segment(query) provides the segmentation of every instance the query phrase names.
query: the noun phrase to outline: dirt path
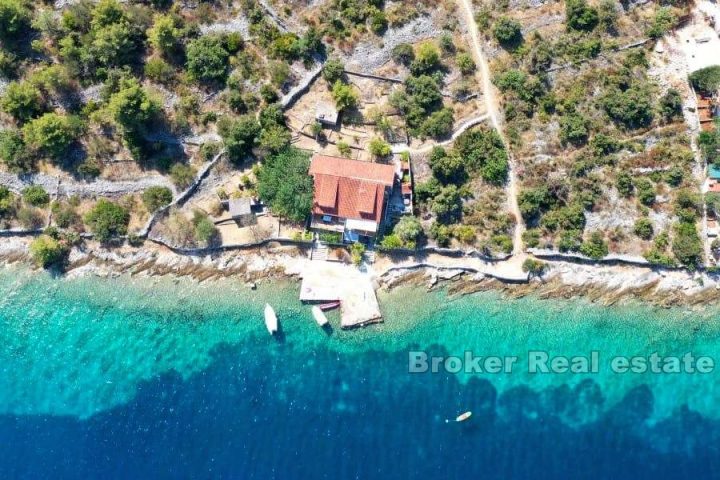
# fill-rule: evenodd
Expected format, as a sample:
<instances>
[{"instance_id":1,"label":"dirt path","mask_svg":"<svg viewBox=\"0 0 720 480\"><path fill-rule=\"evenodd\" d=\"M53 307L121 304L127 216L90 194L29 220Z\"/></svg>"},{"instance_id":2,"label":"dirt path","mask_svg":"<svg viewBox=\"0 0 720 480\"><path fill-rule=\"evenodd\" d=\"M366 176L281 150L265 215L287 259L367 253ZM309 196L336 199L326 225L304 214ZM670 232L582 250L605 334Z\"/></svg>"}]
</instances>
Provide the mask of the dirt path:
<instances>
[{"instance_id":1,"label":"dirt path","mask_svg":"<svg viewBox=\"0 0 720 480\"><path fill-rule=\"evenodd\" d=\"M498 113L498 100L493 86L491 82L490 70L482 49L477 26L472 9L471 0L458 0L458 4L465 17L471 39L473 55L478 66L477 77L482 86L483 96L488 116L492 125L501 137L508 153L509 163L508 182L507 186L508 206L517 221L513 237L513 255L523 255L522 244L522 234L524 227L517 201L517 192L516 166L506 138L503 131Z\"/></svg>"}]
</instances>

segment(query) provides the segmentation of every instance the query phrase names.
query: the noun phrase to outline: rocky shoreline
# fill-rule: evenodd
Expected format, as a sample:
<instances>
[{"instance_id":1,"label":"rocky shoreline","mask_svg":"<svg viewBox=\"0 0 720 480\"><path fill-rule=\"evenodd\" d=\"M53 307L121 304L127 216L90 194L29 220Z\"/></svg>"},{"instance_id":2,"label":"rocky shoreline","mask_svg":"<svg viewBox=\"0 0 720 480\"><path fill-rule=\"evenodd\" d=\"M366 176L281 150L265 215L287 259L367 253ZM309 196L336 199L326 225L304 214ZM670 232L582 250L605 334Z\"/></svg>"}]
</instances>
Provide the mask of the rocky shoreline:
<instances>
[{"instance_id":1,"label":"rocky shoreline","mask_svg":"<svg viewBox=\"0 0 720 480\"><path fill-rule=\"evenodd\" d=\"M447 288L449 295L463 295L488 290L496 290L512 298L534 295L540 298L556 298L567 299L580 296L603 305L611 305L627 299L635 299L657 306L698 306L713 302L720 302L720 279L714 275L681 271L665 271L634 266L576 264L568 261L547 261L547 274L520 282L515 279L505 279L479 272L474 268L463 265L464 258L453 257L447 265L379 262L366 269L376 289L392 289L400 286L411 285L429 289ZM142 276L187 276L200 282L208 280L234 279L253 289L260 280L299 279L308 260L307 253L300 247L271 244L261 248L199 256L181 255L161 246L147 245L141 248L120 247L116 249L108 249L90 245L72 251L63 275L68 278L91 276L113 278L123 274ZM18 263L31 265L27 239L11 238L4 240L0 246L0 262L7 264Z\"/></svg>"}]
</instances>

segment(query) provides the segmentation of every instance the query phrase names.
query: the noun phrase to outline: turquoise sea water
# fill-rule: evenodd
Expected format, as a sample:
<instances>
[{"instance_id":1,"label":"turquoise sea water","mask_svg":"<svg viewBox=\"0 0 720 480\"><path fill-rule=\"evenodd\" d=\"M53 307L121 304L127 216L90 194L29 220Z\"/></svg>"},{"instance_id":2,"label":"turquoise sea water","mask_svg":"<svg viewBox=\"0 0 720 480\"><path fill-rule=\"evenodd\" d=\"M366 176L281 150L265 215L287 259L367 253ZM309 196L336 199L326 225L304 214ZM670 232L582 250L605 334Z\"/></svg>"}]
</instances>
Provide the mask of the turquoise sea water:
<instances>
[{"instance_id":1,"label":"turquoise sea water","mask_svg":"<svg viewBox=\"0 0 720 480\"><path fill-rule=\"evenodd\" d=\"M67 279L8 266L0 271L0 473L3 478L463 478L472 475L487 478L713 478L718 476L720 428L720 374L616 374L607 365L613 355L707 355L720 362L720 325L717 307L666 310L635 303L606 308L581 300L506 299L493 291L458 298L406 286L380 296L386 323L357 331L321 331L313 321L308 308L298 303L296 283L265 283L253 292L232 279L198 284L190 279L155 278ZM465 353L520 357L512 374L409 374L408 351L421 350L443 356ZM526 364L528 350L543 350L552 355L586 355L599 351L600 372L585 374L528 374ZM276 307L283 331L279 338L270 338L263 325L262 310L266 300ZM469 409L474 416L463 424L445 421ZM337 313L330 314L332 325L338 325Z\"/></svg>"}]
</instances>

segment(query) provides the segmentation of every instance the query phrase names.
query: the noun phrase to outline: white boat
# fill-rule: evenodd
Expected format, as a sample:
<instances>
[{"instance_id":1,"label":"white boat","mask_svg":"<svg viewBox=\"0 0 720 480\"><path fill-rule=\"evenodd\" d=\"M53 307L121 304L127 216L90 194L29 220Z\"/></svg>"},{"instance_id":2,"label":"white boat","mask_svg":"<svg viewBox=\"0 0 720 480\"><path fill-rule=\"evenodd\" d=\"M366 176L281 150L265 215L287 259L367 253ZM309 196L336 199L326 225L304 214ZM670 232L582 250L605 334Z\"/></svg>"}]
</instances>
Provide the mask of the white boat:
<instances>
[{"instance_id":1,"label":"white boat","mask_svg":"<svg viewBox=\"0 0 720 480\"><path fill-rule=\"evenodd\" d=\"M311 310L312 310L313 317L314 317L318 325L322 327L329 323L327 318L319 306L313 306Z\"/></svg>"},{"instance_id":2,"label":"white boat","mask_svg":"<svg viewBox=\"0 0 720 480\"><path fill-rule=\"evenodd\" d=\"M456 417L456 422L462 422L470 418L472 414L471 410L466 412Z\"/></svg>"},{"instance_id":3,"label":"white boat","mask_svg":"<svg viewBox=\"0 0 720 480\"><path fill-rule=\"evenodd\" d=\"M264 311L265 323L268 330L271 335L278 331L278 320L276 314L274 310L270 305L266 303Z\"/></svg>"}]
</instances>

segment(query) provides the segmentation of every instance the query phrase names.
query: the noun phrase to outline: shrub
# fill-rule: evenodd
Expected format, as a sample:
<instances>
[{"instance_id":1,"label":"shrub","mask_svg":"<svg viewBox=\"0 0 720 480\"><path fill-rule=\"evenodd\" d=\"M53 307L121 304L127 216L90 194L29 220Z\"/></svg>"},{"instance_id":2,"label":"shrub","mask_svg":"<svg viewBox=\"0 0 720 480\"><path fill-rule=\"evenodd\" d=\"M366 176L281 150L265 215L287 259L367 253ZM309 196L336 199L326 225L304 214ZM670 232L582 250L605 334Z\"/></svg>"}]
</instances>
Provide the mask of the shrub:
<instances>
[{"instance_id":1,"label":"shrub","mask_svg":"<svg viewBox=\"0 0 720 480\"><path fill-rule=\"evenodd\" d=\"M516 46L522 42L522 28L521 24L514 20L507 17L500 17L495 23L493 27L493 35L500 44L507 47L512 47Z\"/></svg>"},{"instance_id":2,"label":"shrub","mask_svg":"<svg viewBox=\"0 0 720 480\"><path fill-rule=\"evenodd\" d=\"M627 171L623 170L618 173L616 180L616 187L621 196L625 197L629 197L632 195L634 188L632 177ZM654 201L654 195L653 198Z\"/></svg>"},{"instance_id":3,"label":"shrub","mask_svg":"<svg viewBox=\"0 0 720 480\"><path fill-rule=\"evenodd\" d=\"M38 266L45 268L62 263L66 257L67 249L60 241L48 235L41 235L32 241L30 248L30 253L33 260Z\"/></svg>"},{"instance_id":4,"label":"shrub","mask_svg":"<svg viewBox=\"0 0 720 480\"><path fill-rule=\"evenodd\" d=\"M380 138L375 137L369 142L368 149L370 153L376 157L387 157L392 153L391 146Z\"/></svg>"},{"instance_id":5,"label":"shrub","mask_svg":"<svg viewBox=\"0 0 720 480\"><path fill-rule=\"evenodd\" d=\"M492 236L491 243L495 249L503 253L508 253L512 252L513 248L513 243L512 239L509 235L505 234L497 234Z\"/></svg>"},{"instance_id":6,"label":"shrub","mask_svg":"<svg viewBox=\"0 0 720 480\"><path fill-rule=\"evenodd\" d=\"M392 51L392 57L394 61L402 65L408 66L412 63L415 58L415 54L412 45L406 43L402 43L394 47Z\"/></svg>"},{"instance_id":7,"label":"shrub","mask_svg":"<svg viewBox=\"0 0 720 480\"><path fill-rule=\"evenodd\" d=\"M610 92L603 100L603 106L608 115L616 122L627 128L634 129L648 126L652 123L653 117L653 106L650 91L645 87L633 86L623 92L616 89Z\"/></svg>"},{"instance_id":8,"label":"shrub","mask_svg":"<svg viewBox=\"0 0 720 480\"><path fill-rule=\"evenodd\" d=\"M322 76L327 81L329 85L334 85L338 81L343 79L344 73L344 66L343 62L337 59L329 59L323 67Z\"/></svg>"},{"instance_id":9,"label":"shrub","mask_svg":"<svg viewBox=\"0 0 720 480\"><path fill-rule=\"evenodd\" d=\"M355 107L358 102L358 95L354 88L351 85L345 84L338 80L334 84L332 90L332 95L337 107L338 111L342 111L342 110Z\"/></svg>"},{"instance_id":10,"label":"shrub","mask_svg":"<svg viewBox=\"0 0 720 480\"><path fill-rule=\"evenodd\" d=\"M145 190L142 195L143 202L148 212L153 212L171 203L173 199L172 191L169 188L160 186L153 186Z\"/></svg>"},{"instance_id":11,"label":"shrub","mask_svg":"<svg viewBox=\"0 0 720 480\"><path fill-rule=\"evenodd\" d=\"M36 207L47 206L49 203L50 199L49 195L42 186L38 185L31 185L23 190L22 193L23 200L28 204Z\"/></svg>"},{"instance_id":12,"label":"shrub","mask_svg":"<svg viewBox=\"0 0 720 480\"><path fill-rule=\"evenodd\" d=\"M472 58L469 54L465 52L460 52L456 57L456 62L462 74L466 75L470 74L474 72L476 68L476 64Z\"/></svg>"},{"instance_id":13,"label":"shrub","mask_svg":"<svg viewBox=\"0 0 720 480\"><path fill-rule=\"evenodd\" d=\"M35 163L30 155L22 138L17 132L8 130L0 132L0 159L12 173L29 173L35 169Z\"/></svg>"},{"instance_id":14,"label":"shrub","mask_svg":"<svg viewBox=\"0 0 720 480\"><path fill-rule=\"evenodd\" d=\"M588 240L582 243L580 247L580 252L584 255L593 259L598 260L604 257L608 254L608 248L602 233L598 231L593 231Z\"/></svg>"},{"instance_id":15,"label":"shrub","mask_svg":"<svg viewBox=\"0 0 720 480\"><path fill-rule=\"evenodd\" d=\"M599 17L598 12L595 8L588 6L586 0L566 0L566 22L568 29L587 31L592 31L597 25L599 21Z\"/></svg>"},{"instance_id":16,"label":"shrub","mask_svg":"<svg viewBox=\"0 0 720 480\"><path fill-rule=\"evenodd\" d=\"M195 210L193 213L193 217L192 222L195 229L195 238L197 242L205 246L210 245L217 236L218 232L214 224L205 213L199 210Z\"/></svg>"},{"instance_id":17,"label":"shrub","mask_svg":"<svg viewBox=\"0 0 720 480\"><path fill-rule=\"evenodd\" d=\"M648 36L656 39L662 37L676 26L678 20L671 7L661 7L656 12L651 25L647 31Z\"/></svg>"},{"instance_id":18,"label":"shrub","mask_svg":"<svg viewBox=\"0 0 720 480\"><path fill-rule=\"evenodd\" d=\"M641 177L634 182L637 193L638 200L644 205L648 206L652 205L655 201L656 195L655 187L649 179Z\"/></svg>"},{"instance_id":19,"label":"shrub","mask_svg":"<svg viewBox=\"0 0 720 480\"><path fill-rule=\"evenodd\" d=\"M290 130L284 126L278 125L273 125L262 130L259 139L259 143L260 147L272 153L276 153L284 149L290 145L292 137Z\"/></svg>"},{"instance_id":20,"label":"shrub","mask_svg":"<svg viewBox=\"0 0 720 480\"><path fill-rule=\"evenodd\" d=\"M393 233L388 235L384 236L380 244L380 248L384 250L390 250L402 248L405 246L403 240L400 239L398 235Z\"/></svg>"},{"instance_id":21,"label":"shrub","mask_svg":"<svg viewBox=\"0 0 720 480\"><path fill-rule=\"evenodd\" d=\"M543 262L532 258L528 258L523 262L522 269L523 271L528 273L532 276L540 276L544 273L548 266Z\"/></svg>"},{"instance_id":22,"label":"shrub","mask_svg":"<svg viewBox=\"0 0 720 480\"><path fill-rule=\"evenodd\" d=\"M370 30L377 34L380 34L386 30L388 23L385 15L383 11L378 9L372 11L369 21Z\"/></svg>"},{"instance_id":23,"label":"shrub","mask_svg":"<svg viewBox=\"0 0 720 480\"><path fill-rule=\"evenodd\" d=\"M351 149L350 145L346 142L342 141L337 141L336 146L341 156L344 157L349 158L351 154Z\"/></svg>"},{"instance_id":24,"label":"shrub","mask_svg":"<svg viewBox=\"0 0 720 480\"><path fill-rule=\"evenodd\" d=\"M641 218L636 221L634 226L633 231L635 235L644 240L648 240L652 238L654 231L652 222L647 218Z\"/></svg>"},{"instance_id":25,"label":"shrub","mask_svg":"<svg viewBox=\"0 0 720 480\"><path fill-rule=\"evenodd\" d=\"M528 229L522 232L522 240L525 245L529 248L535 248L539 246L540 242L540 234L539 230L535 229Z\"/></svg>"},{"instance_id":26,"label":"shrub","mask_svg":"<svg viewBox=\"0 0 720 480\"><path fill-rule=\"evenodd\" d=\"M440 55L436 46L430 41L426 41L418 46L415 58L410 67L411 71L414 75L420 75L425 73L429 73L436 69L440 66Z\"/></svg>"},{"instance_id":27,"label":"shrub","mask_svg":"<svg viewBox=\"0 0 720 480\"><path fill-rule=\"evenodd\" d=\"M147 60L144 70L145 75L150 79L159 83L165 84L171 82L174 76L174 68L161 58L151 58Z\"/></svg>"},{"instance_id":28,"label":"shrub","mask_svg":"<svg viewBox=\"0 0 720 480\"><path fill-rule=\"evenodd\" d=\"M17 216L18 220L23 227L27 229L38 229L42 227L45 223L45 219L41 211L35 208L29 207L23 207L18 211Z\"/></svg>"},{"instance_id":29,"label":"shrub","mask_svg":"<svg viewBox=\"0 0 720 480\"><path fill-rule=\"evenodd\" d=\"M171 167L169 172L171 179L176 186L181 189L185 189L190 186L194 180L197 172L195 168L189 165L182 163L176 163Z\"/></svg>"},{"instance_id":30,"label":"shrub","mask_svg":"<svg viewBox=\"0 0 720 480\"><path fill-rule=\"evenodd\" d=\"M40 151L54 158L61 157L75 140L80 128L79 122L76 118L52 113L47 113L42 116L27 123L23 128L23 132L26 144L35 150Z\"/></svg>"},{"instance_id":31,"label":"shrub","mask_svg":"<svg viewBox=\"0 0 720 480\"><path fill-rule=\"evenodd\" d=\"M116 236L125 235L130 218L130 214L125 208L114 202L101 198L85 216L84 220L97 240L101 242L105 242Z\"/></svg>"},{"instance_id":32,"label":"shrub","mask_svg":"<svg viewBox=\"0 0 720 480\"><path fill-rule=\"evenodd\" d=\"M359 266L362 262L363 256L365 252L365 246L358 242L354 242L350 247L350 251L353 264L357 265Z\"/></svg>"},{"instance_id":33,"label":"shrub","mask_svg":"<svg viewBox=\"0 0 720 480\"><path fill-rule=\"evenodd\" d=\"M589 135L588 128L588 121L580 114L573 112L561 117L560 122L560 138L563 143L568 143L576 146L580 146L586 143Z\"/></svg>"}]
</instances>

